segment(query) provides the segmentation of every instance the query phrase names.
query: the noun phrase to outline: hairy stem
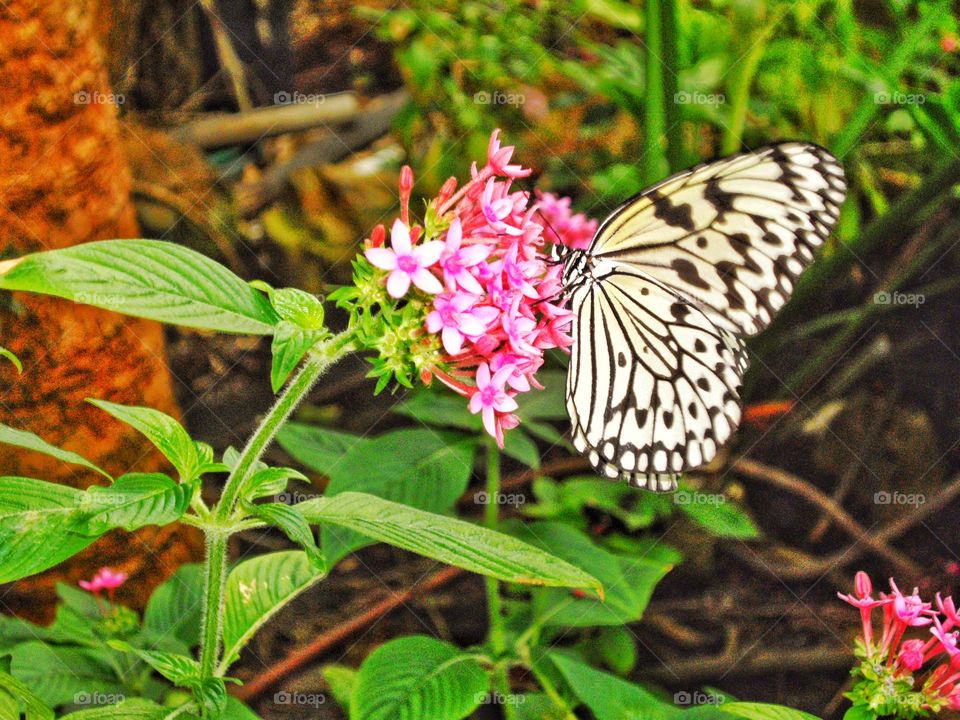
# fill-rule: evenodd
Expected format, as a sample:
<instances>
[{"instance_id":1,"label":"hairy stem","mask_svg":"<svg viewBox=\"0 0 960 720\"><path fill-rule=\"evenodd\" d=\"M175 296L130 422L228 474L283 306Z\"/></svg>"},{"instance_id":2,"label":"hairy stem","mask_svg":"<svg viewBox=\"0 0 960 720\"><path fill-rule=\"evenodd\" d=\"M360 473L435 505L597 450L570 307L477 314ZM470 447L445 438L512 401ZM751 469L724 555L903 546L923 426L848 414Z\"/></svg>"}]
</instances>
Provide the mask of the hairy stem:
<instances>
[{"instance_id":1,"label":"hairy stem","mask_svg":"<svg viewBox=\"0 0 960 720\"><path fill-rule=\"evenodd\" d=\"M199 659L203 678L213 676L219 655L222 625L222 611L224 588L228 562L228 548L229 532L212 530L207 532L206 541L204 600L200 655Z\"/></svg>"}]
</instances>

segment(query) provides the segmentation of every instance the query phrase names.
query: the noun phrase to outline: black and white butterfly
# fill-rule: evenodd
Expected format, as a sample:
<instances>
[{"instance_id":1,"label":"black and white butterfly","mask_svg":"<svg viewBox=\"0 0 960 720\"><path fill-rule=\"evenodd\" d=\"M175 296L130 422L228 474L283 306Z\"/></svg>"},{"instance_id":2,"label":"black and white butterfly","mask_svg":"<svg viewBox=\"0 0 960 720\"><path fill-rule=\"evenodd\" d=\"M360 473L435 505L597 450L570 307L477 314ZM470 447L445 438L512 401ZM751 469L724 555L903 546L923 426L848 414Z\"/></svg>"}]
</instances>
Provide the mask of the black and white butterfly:
<instances>
[{"instance_id":1,"label":"black and white butterfly","mask_svg":"<svg viewBox=\"0 0 960 720\"><path fill-rule=\"evenodd\" d=\"M846 187L842 166L829 152L808 142L786 142L704 164L677 174L626 201L601 224L588 249L564 251L563 286L574 314L573 345L565 395L576 447L602 475L654 491L675 490L677 474L710 461L735 430L741 417L739 390L747 364L744 339L762 330L787 300L797 280L836 223Z\"/></svg>"}]
</instances>

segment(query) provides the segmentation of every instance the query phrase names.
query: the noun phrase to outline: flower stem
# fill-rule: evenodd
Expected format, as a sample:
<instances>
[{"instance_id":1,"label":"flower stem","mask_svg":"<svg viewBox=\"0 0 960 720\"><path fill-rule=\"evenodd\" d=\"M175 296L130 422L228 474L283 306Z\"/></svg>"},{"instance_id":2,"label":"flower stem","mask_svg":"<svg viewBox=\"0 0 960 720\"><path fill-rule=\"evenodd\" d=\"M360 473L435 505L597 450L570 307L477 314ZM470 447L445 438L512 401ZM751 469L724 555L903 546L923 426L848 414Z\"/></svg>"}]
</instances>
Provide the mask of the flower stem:
<instances>
[{"instance_id":1,"label":"flower stem","mask_svg":"<svg viewBox=\"0 0 960 720\"><path fill-rule=\"evenodd\" d=\"M204 607L201 635L200 664L203 677L212 677L216 671L221 642L224 589L228 567L228 543L230 535L244 527L243 519L234 516L234 508L240 496L244 483L281 427L328 367L347 352L351 337L348 331L332 338L310 353L302 368L281 394L249 439L225 484L220 500L211 512L213 523L203 523L206 536Z\"/></svg>"},{"instance_id":2,"label":"flower stem","mask_svg":"<svg viewBox=\"0 0 960 720\"><path fill-rule=\"evenodd\" d=\"M244 483L281 427L327 368L343 355L350 338L346 333L336 336L309 354L305 364L279 397L248 441L235 466L228 477L214 515L218 521L223 522L228 520Z\"/></svg>"},{"instance_id":3,"label":"flower stem","mask_svg":"<svg viewBox=\"0 0 960 720\"><path fill-rule=\"evenodd\" d=\"M213 676L219 655L222 625L222 610L224 587L226 578L229 532L210 530L207 534L205 567L204 606L201 640L200 661L202 677L209 677Z\"/></svg>"},{"instance_id":4,"label":"flower stem","mask_svg":"<svg viewBox=\"0 0 960 720\"><path fill-rule=\"evenodd\" d=\"M492 530L497 531L499 517L500 473L500 458L499 451L492 439L488 438L486 453L486 488L485 525ZM506 638L499 587L499 583L496 579L488 577L486 581L486 590L489 621L489 642L495 656L500 658L506 650ZM504 698L504 715L507 720L511 720L515 716L513 703L509 701L510 687L508 669L505 664L499 663L494 670L494 683L497 690Z\"/></svg>"}]
</instances>

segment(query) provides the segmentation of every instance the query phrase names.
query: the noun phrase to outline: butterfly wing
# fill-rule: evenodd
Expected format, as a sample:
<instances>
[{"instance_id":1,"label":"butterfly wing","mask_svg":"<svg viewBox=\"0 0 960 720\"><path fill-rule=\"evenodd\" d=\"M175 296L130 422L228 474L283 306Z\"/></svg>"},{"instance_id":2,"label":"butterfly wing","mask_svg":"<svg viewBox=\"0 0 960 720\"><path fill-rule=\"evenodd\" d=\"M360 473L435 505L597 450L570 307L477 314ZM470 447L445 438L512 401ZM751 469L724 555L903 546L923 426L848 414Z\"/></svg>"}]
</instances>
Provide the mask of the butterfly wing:
<instances>
[{"instance_id":1,"label":"butterfly wing","mask_svg":"<svg viewBox=\"0 0 960 720\"><path fill-rule=\"evenodd\" d=\"M641 270L682 296L699 302L716 325L737 334L752 335L765 327L788 298L800 273L812 262L815 249L823 243L836 222L846 188L842 167L828 151L809 143L787 142L707 163L679 173L624 203L600 226L588 252L594 258L618 261Z\"/></svg>"},{"instance_id":2,"label":"butterfly wing","mask_svg":"<svg viewBox=\"0 0 960 720\"><path fill-rule=\"evenodd\" d=\"M570 281L575 338L567 386L567 404L573 427L574 444L601 474L653 490L674 489L678 473L710 461L740 421L739 387L747 364L742 338L760 331L786 302L798 278L835 225L846 188L843 171L836 159L822 148L808 143L788 142L733 156L679 173L624 203L601 225L587 252L568 261L565 278Z\"/></svg>"},{"instance_id":3,"label":"butterfly wing","mask_svg":"<svg viewBox=\"0 0 960 720\"><path fill-rule=\"evenodd\" d=\"M574 445L602 475L651 490L668 491L676 488L676 474L709 461L734 430L740 419L739 387L746 364L742 342L732 334L715 326L700 307L689 303L664 284L622 263L609 262L594 270L593 275L574 289L571 299L574 313L574 342L567 382L567 408L572 422Z\"/></svg>"}]
</instances>

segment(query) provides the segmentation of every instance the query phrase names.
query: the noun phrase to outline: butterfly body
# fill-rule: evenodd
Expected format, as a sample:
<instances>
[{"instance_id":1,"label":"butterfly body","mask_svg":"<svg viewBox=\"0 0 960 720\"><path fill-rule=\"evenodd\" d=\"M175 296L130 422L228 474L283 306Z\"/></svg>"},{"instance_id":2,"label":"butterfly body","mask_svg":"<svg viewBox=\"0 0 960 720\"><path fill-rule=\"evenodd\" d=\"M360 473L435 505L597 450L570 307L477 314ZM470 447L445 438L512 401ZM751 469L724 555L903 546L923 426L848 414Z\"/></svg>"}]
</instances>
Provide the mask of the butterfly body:
<instances>
[{"instance_id":1,"label":"butterfly body","mask_svg":"<svg viewBox=\"0 0 960 720\"><path fill-rule=\"evenodd\" d=\"M562 281L574 315L572 355L567 384L567 406L573 428L573 442L600 474L652 490L674 490L678 474L710 461L738 426L741 412L739 390L747 364L744 339L763 329L788 298L798 278L834 226L846 191L842 168L827 151L809 143L783 143L695 167L671 177L623 203L600 226L588 249L566 251Z\"/></svg>"}]
</instances>

